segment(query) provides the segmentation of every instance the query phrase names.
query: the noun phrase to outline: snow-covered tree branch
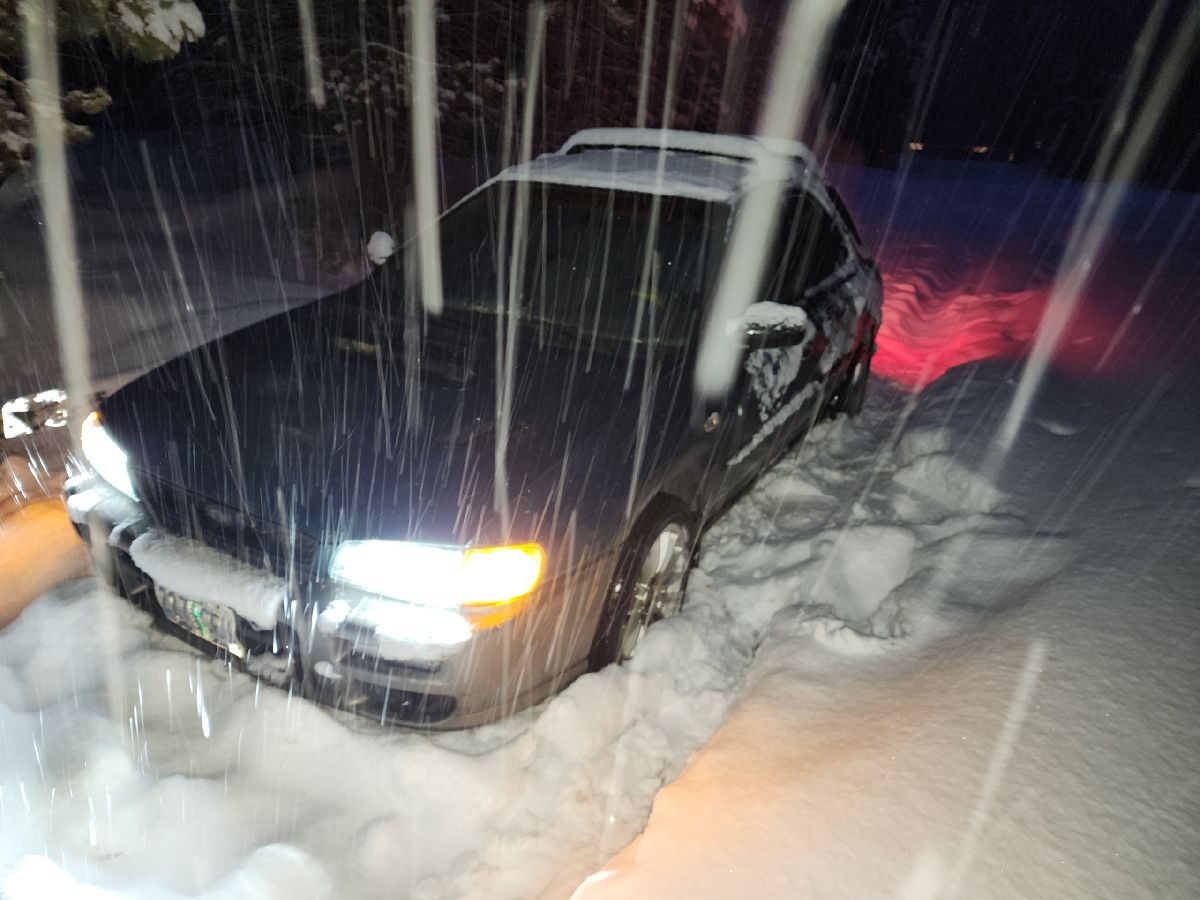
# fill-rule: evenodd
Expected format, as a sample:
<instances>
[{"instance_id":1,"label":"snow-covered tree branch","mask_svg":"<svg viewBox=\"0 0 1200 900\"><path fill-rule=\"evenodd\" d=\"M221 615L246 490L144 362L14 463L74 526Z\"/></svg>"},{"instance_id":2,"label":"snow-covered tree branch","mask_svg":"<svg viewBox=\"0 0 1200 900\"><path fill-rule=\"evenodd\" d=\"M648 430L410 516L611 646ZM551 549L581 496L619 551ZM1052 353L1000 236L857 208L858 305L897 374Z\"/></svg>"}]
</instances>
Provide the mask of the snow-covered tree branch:
<instances>
[{"instance_id":1,"label":"snow-covered tree branch","mask_svg":"<svg viewBox=\"0 0 1200 900\"><path fill-rule=\"evenodd\" d=\"M126 55L141 62L161 61L177 54L185 43L204 37L205 25L199 10L191 0L65 0L57 4L57 31L61 41L83 43L99 40L107 41L115 53ZM21 8L17 0L0 0L0 179L31 161L33 150L28 94L25 90ZM70 141L90 136L90 129L69 117L95 115L111 104L111 96L102 85L91 88L70 90L62 98L64 113L68 116L67 136Z\"/></svg>"}]
</instances>

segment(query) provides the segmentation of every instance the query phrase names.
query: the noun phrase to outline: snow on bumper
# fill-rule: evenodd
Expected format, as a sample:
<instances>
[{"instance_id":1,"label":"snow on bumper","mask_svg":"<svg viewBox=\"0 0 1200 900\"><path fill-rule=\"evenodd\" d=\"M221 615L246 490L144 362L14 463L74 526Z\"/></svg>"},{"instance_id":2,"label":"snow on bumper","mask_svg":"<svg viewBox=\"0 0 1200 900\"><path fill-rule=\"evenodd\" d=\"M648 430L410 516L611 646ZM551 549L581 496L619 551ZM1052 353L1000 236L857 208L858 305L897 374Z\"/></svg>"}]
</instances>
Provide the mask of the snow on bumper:
<instances>
[{"instance_id":1,"label":"snow on bumper","mask_svg":"<svg viewBox=\"0 0 1200 900\"><path fill-rule=\"evenodd\" d=\"M130 543L129 552L134 564L157 584L202 604L228 607L258 630L271 630L277 625L288 591L286 582L267 571L251 566L197 542L151 529L139 535Z\"/></svg>"}]
</instances>

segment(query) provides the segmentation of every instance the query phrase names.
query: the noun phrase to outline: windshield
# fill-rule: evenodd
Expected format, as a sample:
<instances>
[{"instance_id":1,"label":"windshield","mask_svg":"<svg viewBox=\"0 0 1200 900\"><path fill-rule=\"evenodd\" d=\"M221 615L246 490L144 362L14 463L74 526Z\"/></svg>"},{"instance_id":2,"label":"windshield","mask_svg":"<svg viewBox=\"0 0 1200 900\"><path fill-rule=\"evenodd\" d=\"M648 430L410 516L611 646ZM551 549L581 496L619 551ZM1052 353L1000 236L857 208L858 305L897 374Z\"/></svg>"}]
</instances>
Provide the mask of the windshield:
<instances>
[{"instance_id":1,"label":"windshield","mask_svg":"<svg viewBox=\"0 0 1200 900\"><path fill-rule=\"evenodd\" d=\"M514 213L521 184L500 182L480 192L444 216L441 226L444 304L447 311L511 312L538 329L561 330L573 335L679 345L689 342L698 326L717 271L724 242L728 210L723 204L684 198L541 183L529 184L527 227L523 239L514 235ZM520 285L514 296L510 296L510 285Z\"/></svg>"}]
</instances>

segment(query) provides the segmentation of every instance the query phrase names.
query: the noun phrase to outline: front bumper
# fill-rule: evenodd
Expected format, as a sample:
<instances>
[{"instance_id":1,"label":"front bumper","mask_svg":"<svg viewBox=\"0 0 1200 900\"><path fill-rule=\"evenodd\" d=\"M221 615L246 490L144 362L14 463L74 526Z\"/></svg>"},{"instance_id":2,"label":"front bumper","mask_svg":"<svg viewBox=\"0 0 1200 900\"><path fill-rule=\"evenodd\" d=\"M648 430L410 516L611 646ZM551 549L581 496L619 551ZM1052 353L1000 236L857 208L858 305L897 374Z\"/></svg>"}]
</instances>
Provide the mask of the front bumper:
<instances>
[{"instance_id":1,"label":"front bumper","mask_svg":"<svg viewBox=\"0 0 1200 900\"><path fill-rule=\"evenodd\" d=\"M322 704L388 724L440 729L472 727L511 715L552 695L584 671L613 561L600 558L564 580L546 583L525 599L516 614L499 623L473 619L451 610L437 610L371 597L327 579L310 579L291 594L304 598L270 630L257 629L239 615L237 652L207 642L168 621L158 601L154 579L135 564L129 547L154 525L142 507L95 477L83 476L70 480L64 489L69 517L82 538L105 546L114 588L153 615L157 625L203 650L227 655L234 664L273 681L288 679L298 682L304 695ZM372 608L388 614L389 626L384 633Z\"/></svg>"}]
</instances>

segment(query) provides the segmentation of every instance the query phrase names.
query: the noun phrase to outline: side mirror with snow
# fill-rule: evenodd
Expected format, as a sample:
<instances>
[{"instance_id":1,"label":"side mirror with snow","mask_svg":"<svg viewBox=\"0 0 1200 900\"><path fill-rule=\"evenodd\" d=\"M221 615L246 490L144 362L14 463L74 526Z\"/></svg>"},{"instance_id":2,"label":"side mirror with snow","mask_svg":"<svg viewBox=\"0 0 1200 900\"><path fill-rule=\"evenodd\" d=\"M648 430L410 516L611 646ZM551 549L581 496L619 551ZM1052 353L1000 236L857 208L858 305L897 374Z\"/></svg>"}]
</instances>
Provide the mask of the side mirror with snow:
<instances>
[{"instance_id":1,"label":"side mirror with snow","mask_svg":"<svg viewBox=\"0 0 1200 900\"><path fill-rule=\"evenodd\" d=\"M792 347L806 343L815 331L806 313L800 308L769 301L752 303L743 314L740 320L743 340L747 348L753 350Z\"/></svg>"},{"instance_id":2,"label":"side mirror with snow","mask_svg":"<svg viewBox=\"0 0 1200 900\"><path fill-rule=\"evenodd\" d=\"M395 253L396 247L395 240L385 231L374 231L370 237L366 249L369 260L375 266L381 265Z\"/></svg>"}]
</instances>

